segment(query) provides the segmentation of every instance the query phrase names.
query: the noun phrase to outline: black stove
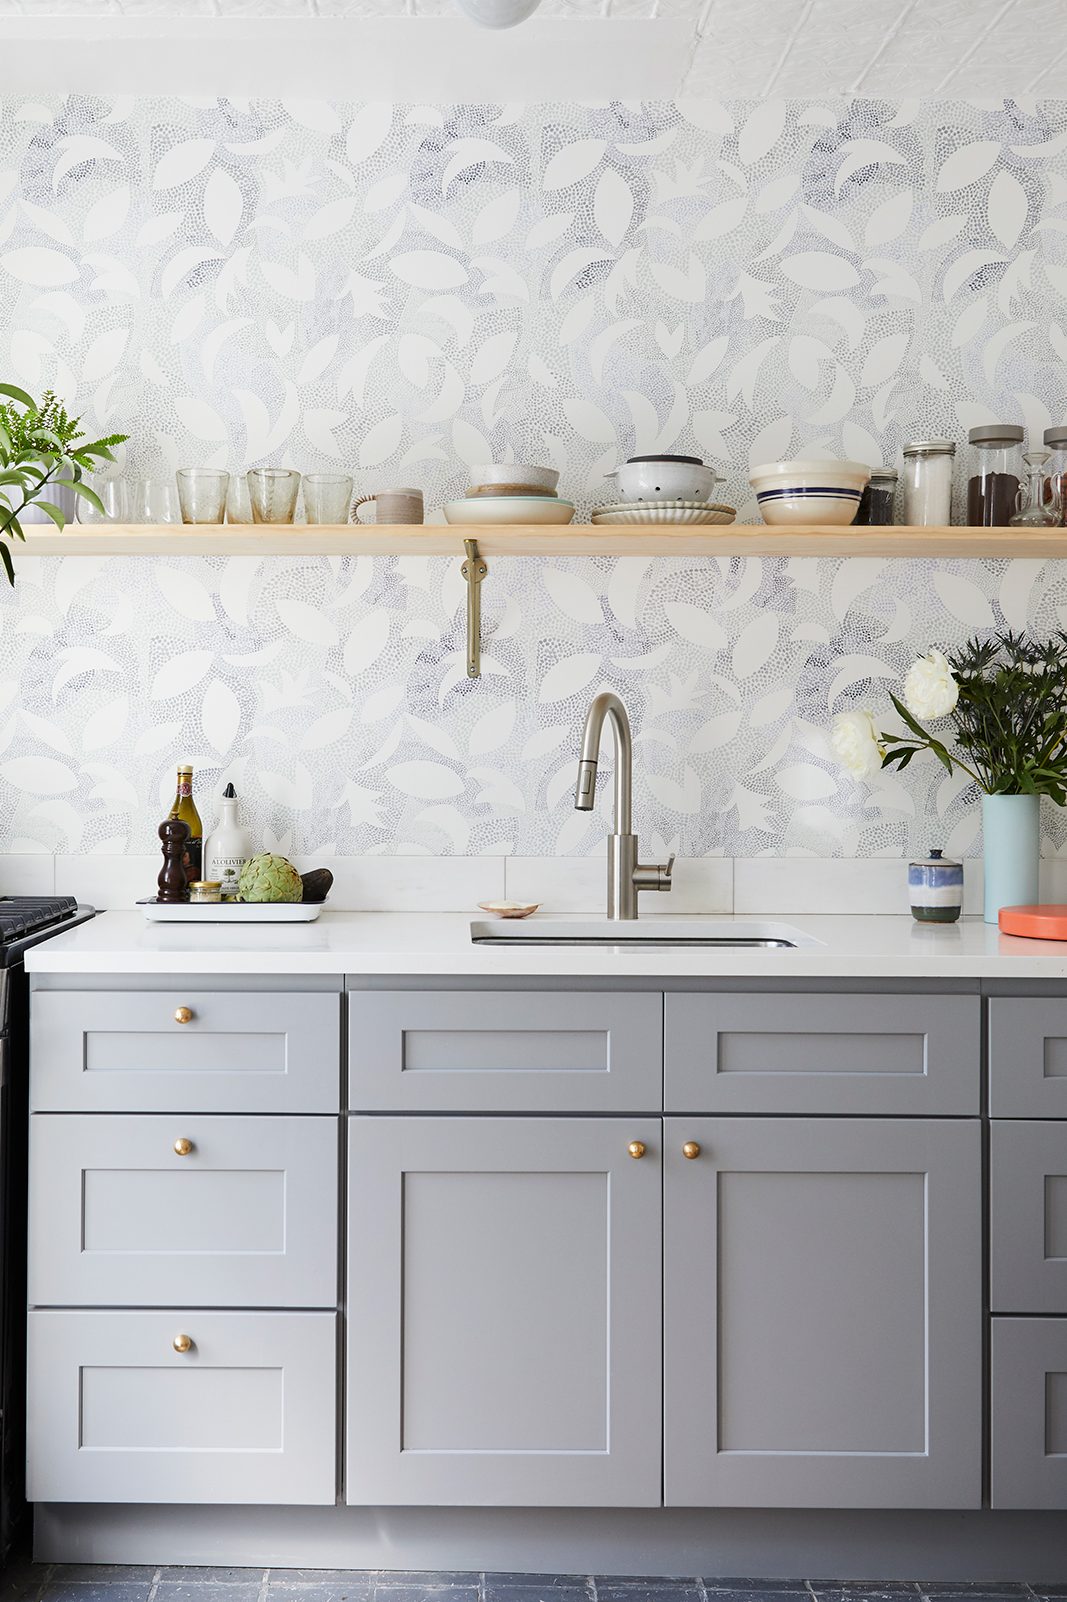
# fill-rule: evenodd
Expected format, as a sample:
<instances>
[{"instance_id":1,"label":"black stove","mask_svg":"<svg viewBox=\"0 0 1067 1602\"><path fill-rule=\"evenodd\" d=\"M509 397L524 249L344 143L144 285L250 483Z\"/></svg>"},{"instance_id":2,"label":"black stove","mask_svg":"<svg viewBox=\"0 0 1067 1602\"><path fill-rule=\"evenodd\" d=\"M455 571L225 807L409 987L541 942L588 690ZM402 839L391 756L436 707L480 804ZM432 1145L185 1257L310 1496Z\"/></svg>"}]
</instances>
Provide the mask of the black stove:
<instances>
[{"instance_id":1,"label":"black stove","mask_svg":"<svg viewBox=\"0 0 1067 1602\"><path fill-rule=\"evenodd\" d=\"M0 962L6 963L5 949L29 936L75 919L79 911L78 904L74 898L65 896L25 896L21 897L3 896L0 900Z\"/></svg>"},{"instance_id":2,"label":"black stove","mask_svg":"<svg viewBox=\"0 0 1067 1602\"><path fill-rule=\"evenodd\" d=\"M94 916L94 910L67 896L0 896L0 1567L6 1564L22 1535L25 1520L24 1465L26 1156L28 1130L29 986L22 959L27 949Z\"/></svg>"}]
</instances>

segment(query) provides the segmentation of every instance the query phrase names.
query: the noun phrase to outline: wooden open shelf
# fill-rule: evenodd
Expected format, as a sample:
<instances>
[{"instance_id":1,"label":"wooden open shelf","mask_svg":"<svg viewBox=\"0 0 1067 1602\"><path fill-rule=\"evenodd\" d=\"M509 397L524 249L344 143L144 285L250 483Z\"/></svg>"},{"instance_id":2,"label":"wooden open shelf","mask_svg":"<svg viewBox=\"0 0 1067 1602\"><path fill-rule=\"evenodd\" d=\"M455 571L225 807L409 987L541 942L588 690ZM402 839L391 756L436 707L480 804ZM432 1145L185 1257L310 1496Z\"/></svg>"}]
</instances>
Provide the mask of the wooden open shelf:
<instances>
[{"instance_id":1,"label":"wooden open shelf","mask_svg":"<svg viewBox=\"0 0 1067 1602\"><path fill-rule=\"evenodd\" d=\"M745 524L716 527L665 527L661 525L599 525L469 527L453 525L220 525L216 526L72 524L61 532L47 525L28 526L24 546L14 541L14 553L41 555L415 555L462 556L464 539L475 539L481 556L736 556L1014 557L1060 559L1067 557L1067 529L1027 531L1008 528L916 527L854 527L810 526L789 529Z\"/></svg>"}]
</instances>

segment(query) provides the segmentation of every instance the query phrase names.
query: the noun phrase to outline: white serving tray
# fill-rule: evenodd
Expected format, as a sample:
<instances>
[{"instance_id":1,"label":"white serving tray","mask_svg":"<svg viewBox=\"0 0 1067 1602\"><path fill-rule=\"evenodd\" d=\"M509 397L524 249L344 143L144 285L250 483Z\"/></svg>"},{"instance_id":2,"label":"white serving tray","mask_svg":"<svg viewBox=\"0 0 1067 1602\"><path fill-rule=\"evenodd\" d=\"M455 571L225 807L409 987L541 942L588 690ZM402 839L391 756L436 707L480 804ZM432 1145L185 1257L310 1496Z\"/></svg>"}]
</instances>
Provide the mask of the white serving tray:
<instances>
[{"instance_id":1,"label":"white serving tray","mask_svg":"<svg viewBox=\"0 0 1067 1602\"><path fill-rule=\"evenodd\" d=\"M318 919L325 902L275 903L244 903L231 901L214 903L161 903L153 898L137 902L147 921L194 923L198 922L237 923L308 923Z\"/></svg>"}]
</instances>

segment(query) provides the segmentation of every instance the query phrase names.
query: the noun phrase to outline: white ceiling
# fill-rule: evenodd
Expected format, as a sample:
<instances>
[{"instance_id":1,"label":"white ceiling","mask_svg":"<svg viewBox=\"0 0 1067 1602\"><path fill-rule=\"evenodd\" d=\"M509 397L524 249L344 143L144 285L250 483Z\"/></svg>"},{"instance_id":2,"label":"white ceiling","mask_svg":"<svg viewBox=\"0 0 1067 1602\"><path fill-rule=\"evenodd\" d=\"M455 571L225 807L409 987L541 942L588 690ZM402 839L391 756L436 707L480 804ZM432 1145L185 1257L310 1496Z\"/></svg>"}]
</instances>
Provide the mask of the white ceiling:
<instances>
[{"instance_id":1,"label":"white ceiling","mask_svg":"<svg viewBox=\"0 0 1067 1602\"><path fill-rule=\"evenodd\" d=\"M917 97L987 98L1067 95L1067 0L544 0L535 18L505 35L478 30L458 15L452 0L0 0L0 45L5 63L4 93L64 84L70 44L70 88L130 89L215 92L241 78L240 93L316 92L342 98L513 98L693 96L732 98L850 94L898 99Z\"/></svg>"}]
</instances>

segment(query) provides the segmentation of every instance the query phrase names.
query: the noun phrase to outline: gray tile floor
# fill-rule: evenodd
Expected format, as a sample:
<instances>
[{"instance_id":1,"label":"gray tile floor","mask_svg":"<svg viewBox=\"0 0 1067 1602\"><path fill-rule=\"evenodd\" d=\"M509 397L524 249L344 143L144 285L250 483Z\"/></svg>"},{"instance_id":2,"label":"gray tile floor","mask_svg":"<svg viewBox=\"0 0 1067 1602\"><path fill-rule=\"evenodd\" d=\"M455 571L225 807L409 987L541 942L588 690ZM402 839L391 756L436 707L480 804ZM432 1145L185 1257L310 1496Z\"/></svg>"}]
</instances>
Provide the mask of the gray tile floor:
<instances>
[{"instance_id":1,"label":"gray tile floor","mask_svg":"<svg viewBox=\"0 0 1067 1602\"><path fill-rule=\"evenodd\" d=\"M1031 1587L1023 1584L901 1583L840 1585L813 1581L683 1577L664 1579L486 1573L412 1573L361 1571L53 1565L22 1565L1 1577L0 1602L732 1602L903 1602L1045 1602L1067 1598L1067 1584Z\"/></svg>"}]
</instances>

